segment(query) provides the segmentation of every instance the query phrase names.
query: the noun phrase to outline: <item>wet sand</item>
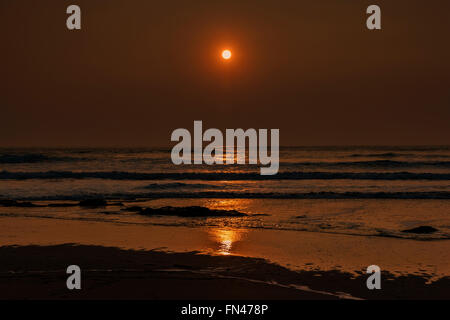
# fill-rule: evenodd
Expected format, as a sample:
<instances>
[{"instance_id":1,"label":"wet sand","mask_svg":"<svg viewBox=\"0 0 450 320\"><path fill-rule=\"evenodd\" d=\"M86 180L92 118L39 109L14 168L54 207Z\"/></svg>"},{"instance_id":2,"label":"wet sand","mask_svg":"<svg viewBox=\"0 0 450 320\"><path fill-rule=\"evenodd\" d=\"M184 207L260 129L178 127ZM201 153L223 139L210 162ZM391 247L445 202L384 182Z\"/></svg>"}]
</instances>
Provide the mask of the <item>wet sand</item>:
<instances>
[{"instance_id":1,"label":"wet sand","mask_svg":"<svg viewBox=\"0 0 450 320\"><path fill-rule=\"evenodd\" d=\"M4 215L0 217L0 299L231 299L450 299L449 241L420 241L379 237L355 236L308 232L227 228L198 228L140 225L125 223L106 223L88 219L72 220L38 217L9 217ZM66 268L70 265L80 265L82 272L82 291L69 291L66 287ZM367 290L365 269L372 264L380 265L382 272L382 290Z\"/></svg>"},{"instance_id":2,"label":"wet sand","mask_svg":"<svg viewBox=\"0 0 450 320\"><path fill-rule=\"evenodd\" d=\"M25 246L30 244L45 246L72 243L137 250L153 250L157 248L164 251L183 252L196 251L212 255L233 255L256 258L263 258L292 270L321 271L335 271L357 274L365 271L368 266L374 264L380 266L381 270L400 276L416 275L433 281L450 275L450 240L422 241L386 237L345 235L314 232L293 231L223 227L197 227L165 226L125 223L119 220L107 223L93 219L88 215L79 220L60 218L42 218L42 213L36 213L34 217L16 217L0 216L0 246L13 245Z\"/></svg>"},{"instance_id":3,"label":"wet sand","mask_svg":"<svg viewBox=\"0 0 450 320\"><path fill-rule=\"evenodd\" d=\"M134 250L126 250L110 247L65 244L54 246L8 246L0 247L0 254L2 261L0 265L0 299L203 299L265 299L269 300L288 299L448 299L449 278L439 280L430 284L426 284L427 279L417 276L396 277L386 272L381 274L384 280L382 290L368 290L365 285L366 274L354 275L337 271L293 271L262 259L231 256L215 256L193 253L171 253L156 251ZM80 266L82 273L81 290L67 290L66 285L66 267L75 263Z\"/></svg>"}]
</instances>

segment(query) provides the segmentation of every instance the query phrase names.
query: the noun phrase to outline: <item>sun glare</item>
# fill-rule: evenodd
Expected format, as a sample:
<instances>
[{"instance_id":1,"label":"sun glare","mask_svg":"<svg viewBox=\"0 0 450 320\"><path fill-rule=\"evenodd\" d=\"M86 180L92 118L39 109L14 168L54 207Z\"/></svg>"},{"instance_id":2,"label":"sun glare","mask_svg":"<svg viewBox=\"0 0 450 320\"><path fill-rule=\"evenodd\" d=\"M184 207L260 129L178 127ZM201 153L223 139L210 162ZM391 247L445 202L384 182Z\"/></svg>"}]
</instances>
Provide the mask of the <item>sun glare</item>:
<instances>
[{"instance_id":1,"label":"sun glare","mask_svg":"<svg viewBox=\"0 0 450 320\"><path fill-rule=\"evenodd\" d=\"M228 60L231 58L232 54L230 50L226 50L222 51L222 57L223 59Z\"/></svg>"},{"instance_id":2,"label":"sun glare","mask_svg":"<svg viewBox=\"0 0 450 320\"><path fill-rule=\"evenodd\" d=\"M216 253L222 255L228 255L232 254L233 245L240 240L242 236L242 232L234 229L222 228L212 229L210 232L211 238L212 236L213 241L217 243L218 247L216 250Z\"/></svg>"}]
</instances>

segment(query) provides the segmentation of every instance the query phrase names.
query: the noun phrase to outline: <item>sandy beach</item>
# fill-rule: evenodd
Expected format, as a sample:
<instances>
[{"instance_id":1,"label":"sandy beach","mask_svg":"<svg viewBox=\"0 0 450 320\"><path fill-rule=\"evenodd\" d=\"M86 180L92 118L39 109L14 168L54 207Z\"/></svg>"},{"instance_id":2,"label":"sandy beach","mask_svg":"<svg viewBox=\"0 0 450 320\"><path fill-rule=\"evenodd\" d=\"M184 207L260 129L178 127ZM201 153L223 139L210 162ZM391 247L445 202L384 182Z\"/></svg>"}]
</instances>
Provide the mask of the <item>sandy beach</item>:
<instances>
[{"instance_id":1,"label":"sandy beach","mask_svg":"<svg viewBox=\"0 0 450 320\"><path fill-rule=\"evenodd\" d=\"M303 232L276 231L263 233L256 231L247 231L247 235L235 240L233 254L223 254L219 236L232 238L235 233L214 233L211 228L203 230L191 228L124 225L98 222L31 218L13 218L0 217L2 245L0 249L1 264L0 299L260 299L447 299L450 280L448 275L448 241L419 242L411 240L397 240L393 242L386 238L362 237L356 241L354 237ZM365 268L374 255L382 264L382 290L367 290ZM70 291L66 287L66 268L73 264L80 266L82 273L82 289ZM435 275L431 272L425 268L436 270ZM297 244L290 248L287 243ZM20 224L21 236L17 234ZM419 270L422 263L425 269Z\"/></svg>"},{"instance_id":2,"label":"sandy beach","mask_svg":"<svg viewBox=\"0 0 450 320\"><path fill-rule=\"evenodd\" d=\"M203 255L192 253L168 253L153 251L134 251L108 247L90 246L58 245L60 246L8 246L0 248L0 253L4 262L0 267L1 277L0 285L1 299L168 299L225 299L229 300L246 299L276 300L305 299L441 299L447 296L450 279L442 279L427 286L425 278L419 276L395 277L389 274L383 274L389 281L385 282L382 291L368 291L364 284L365 275L356 276L336 271L321 272L317 271L294 272L261 259L238 257L223 257ZM65 268L72 261L77 261L82 271L82 289L70 291L65 286L66 277Z\"/></svg>"}]
</instances>

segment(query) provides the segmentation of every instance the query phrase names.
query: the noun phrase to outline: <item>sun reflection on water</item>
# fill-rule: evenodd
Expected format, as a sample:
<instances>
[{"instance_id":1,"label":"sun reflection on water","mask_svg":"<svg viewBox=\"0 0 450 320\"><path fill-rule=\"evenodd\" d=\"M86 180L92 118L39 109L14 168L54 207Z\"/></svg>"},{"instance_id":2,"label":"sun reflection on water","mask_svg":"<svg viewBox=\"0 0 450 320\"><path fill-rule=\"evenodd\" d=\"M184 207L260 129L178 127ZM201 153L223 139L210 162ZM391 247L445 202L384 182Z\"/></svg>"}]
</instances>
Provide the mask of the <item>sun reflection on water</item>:
<instances>
[{"instance_id":1,"label":"sun reflection on water","mask_svg":"<svg viewBox=\"0 0 450 320\"><path fill-rule=\"evenodd\" d=\"M212 199L207 201L207 206L212 209L230 210L245 211L247 211L245 209L252 203L253 199ZM231 185L234 182L230 182Z\"/></svg>"},{"instance_id":2,"label":"sun reflection on water","mask_svg":"<svg viewBox=\"0 0 450 320\"><path fill-rule=\"evenodd\" d=\"M219 228L215 229L211 229L209 233L210 237L216 245L214 249L216 254L225 255L230 255L234 246L238 241L242 239L243 234L242 230L231 229L225 228Z\"/></svg>"},{"instance_id":3,"label":"sun reflection on water","mask_svg":"<svg viewBox=\"0 0 450 320\"><path fill-rule=\"evenodd\" d=\"M213 244L212 243L214 253L222 255L229 255L235 253L236 249L236 244L242 240L247 231L242 228L242 218L225 218L222 222L217 221L218 225L216 228L212 228L208 230L208 235ZM212 199L207 201L206 206L212 209L227 210L236 210L242 212L246 212L249 205L252 201L251 199ZM238 226L236 228L230 227L232 225Z\"/></svg>"}]
</instances>

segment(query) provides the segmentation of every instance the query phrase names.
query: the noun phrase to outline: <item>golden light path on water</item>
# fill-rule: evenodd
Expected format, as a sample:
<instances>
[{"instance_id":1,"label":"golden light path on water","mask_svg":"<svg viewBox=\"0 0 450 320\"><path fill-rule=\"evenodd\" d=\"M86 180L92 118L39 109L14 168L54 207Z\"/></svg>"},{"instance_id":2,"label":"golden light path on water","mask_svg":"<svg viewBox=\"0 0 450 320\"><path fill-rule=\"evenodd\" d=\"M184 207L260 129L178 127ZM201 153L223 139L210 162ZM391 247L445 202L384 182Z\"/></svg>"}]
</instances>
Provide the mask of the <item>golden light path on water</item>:
<instances>
[{"instance_id":1,"label":"golden light path on water","mask_svg":"<svg viewBox=\"0 0 450 320\"><path fill-rule=\"evenodd\" d=\"M241 232L234 229L214 229L210 231L210 236L215 243L217 243L218 247L216 250L216 254L227 255L232 254L233 244L241 239Z\"/></svg>"},{"instance_id":2,"label":"golden light path on water","mask_svg":"<svg viewBox=\"0 0 450 320\"><path fill-rule=\"evenodd\" d=\"M215 245L214 252L221 255L229 255L233 253L233 249L237 242L243 239L244 234L247 232L245 229L239 229L227 227L221 227L219 228L211 228L208 233L210 238ZM209 204L211 208L219 209L224 210L242 210L243 206L244 208L249 200L250 199L219 199Z\"/></svg>"}]
</instances>

